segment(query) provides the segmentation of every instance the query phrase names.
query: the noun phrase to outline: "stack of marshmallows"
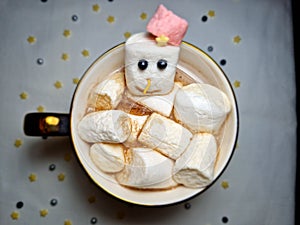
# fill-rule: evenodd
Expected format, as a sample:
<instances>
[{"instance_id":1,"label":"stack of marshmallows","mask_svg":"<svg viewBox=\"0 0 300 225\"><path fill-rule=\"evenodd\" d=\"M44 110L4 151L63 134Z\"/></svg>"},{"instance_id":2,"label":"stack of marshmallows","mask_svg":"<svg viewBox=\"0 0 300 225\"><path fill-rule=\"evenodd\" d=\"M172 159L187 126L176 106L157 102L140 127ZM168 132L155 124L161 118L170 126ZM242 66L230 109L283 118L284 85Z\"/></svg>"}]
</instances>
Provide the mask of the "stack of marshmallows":
<instances>
[{"instance_id":1,"label":"stack of marshmallows","mask_svg":"<svg viewBox=\"0 0 300 225\"><path fill-rule=\"evenodd\" d=\"M226 95L220 90L208 84L194 82L186 85L175 81L176 66L179 59L181 41L187 31L188 23L177 15L160 5L148 24L146 33L139 33L131 36L125 43L125 69L109 77L95 86L91 94L96 110L87 113L79 122L78 129L80 137L86 142L90 144L90 156L93 162L101 171L112 175L120 185L132 188L157 190L162 189L167 189L182 185L189 188L201 188L207 186L212 180L214 176L214 168L217 156L218 148L215 136L224 122L231 107ZM136 115L121 109L120 104L125 98L147 109L150 113L142 115Z\"/></svg>"}]
</instances>

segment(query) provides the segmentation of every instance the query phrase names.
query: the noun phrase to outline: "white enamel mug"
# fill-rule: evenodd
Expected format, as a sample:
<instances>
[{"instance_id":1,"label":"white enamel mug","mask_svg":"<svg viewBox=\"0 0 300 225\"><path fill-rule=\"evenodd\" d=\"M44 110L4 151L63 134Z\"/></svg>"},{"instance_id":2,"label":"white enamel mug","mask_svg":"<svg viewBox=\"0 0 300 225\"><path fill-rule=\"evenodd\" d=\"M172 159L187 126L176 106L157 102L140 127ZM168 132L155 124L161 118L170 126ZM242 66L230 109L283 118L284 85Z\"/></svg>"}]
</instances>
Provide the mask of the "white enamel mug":
<instances>
[{"instance_id":1,"label":"white enamel mug","mask_svg":"<svg viewBox=\"0 0 300 225\"><path fill-rule=\"evenodd\" d=\"M110 73L124 69L124 43L120 44L101 55L86 71L82 77L76 89L71 103L70 112L65 114L55 113L30 113L25 116L24 123L24 130L26 135L33 136L57 136L66 135L70 136L72 142L77 156L84 169L93 181L101 188L111 195L123 201L139 205L148 206L160 206L173 204L185 201L202 193L207 189L214 184L224 171L229 163L233 155L238 136L239 122L237 103L233 89L228 79L225 74L215 61L202 50L186 42L182 42L180 55L178 65L178 69L189 75L192 79L213 85L221 90L227 95L232 107L230 112L226 120L218 137L219 142L217 160L215 165L213 181L209 185L204 188L193 189L182 186L166 190L159 190L155 191L151 190L136 190L122 186L110 175L104 173L99 170L92 161L89 154L89 149L90 145L82 140L79 136L77 128L79 122L86 113L87 103L90 91L95 84L104 80Z\"/></svg>"}]
</instances>

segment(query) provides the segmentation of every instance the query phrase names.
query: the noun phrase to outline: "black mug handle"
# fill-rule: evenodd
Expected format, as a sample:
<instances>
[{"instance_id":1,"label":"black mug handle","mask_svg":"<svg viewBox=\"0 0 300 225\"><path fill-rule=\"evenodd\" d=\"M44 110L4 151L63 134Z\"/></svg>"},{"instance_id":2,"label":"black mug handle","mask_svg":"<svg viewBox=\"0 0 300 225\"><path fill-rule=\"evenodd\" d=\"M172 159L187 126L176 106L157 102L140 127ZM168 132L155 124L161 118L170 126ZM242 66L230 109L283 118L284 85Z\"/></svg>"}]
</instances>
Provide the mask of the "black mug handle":
<instances>
[{"instance_id":1,"label":"black mug handle","mask_svg":"<svg viewBox=\"0 0 300 225\"><path fill-rule=\"evenodd\" d=\"M41 113L36 112L34 113L29 113L25 115L24 122L24 133L28 136L36 136L45 137L43 138L50 136L69 136L70 134L70 116L69 114L61 113L47 113L49 112Z\"/></svg>"}]
</instances>

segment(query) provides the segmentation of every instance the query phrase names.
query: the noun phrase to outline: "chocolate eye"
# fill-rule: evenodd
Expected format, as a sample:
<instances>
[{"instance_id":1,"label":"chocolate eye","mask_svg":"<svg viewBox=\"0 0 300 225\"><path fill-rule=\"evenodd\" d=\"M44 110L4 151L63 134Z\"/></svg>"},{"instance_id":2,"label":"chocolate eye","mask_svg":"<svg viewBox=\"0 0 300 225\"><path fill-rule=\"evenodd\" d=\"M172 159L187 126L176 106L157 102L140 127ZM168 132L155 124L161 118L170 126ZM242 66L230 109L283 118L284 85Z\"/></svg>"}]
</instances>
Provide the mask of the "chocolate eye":
<instances>
[{"instance_id":1,"label":"chocolate eye","mask_svg":"<svg viewBox=\"0 0 300 225\"><path fill-rule=\"evenodd\" d=\"M145 70L148 66L148 61L144 59L140 59L142 60L139 60L138 65L139 69L141 70Z\"/></svg>"},{"instance_id":2,"label":"chocolate eye","mask_svg":"<svg viewBox=\"0 0 300 225\"><path fill-rule=\"evenodd\" d=\"M160 59L157 63L157 67L161 70L165 69L167 66L167 61L163 59Z\"/></svg>"}]
</instances>

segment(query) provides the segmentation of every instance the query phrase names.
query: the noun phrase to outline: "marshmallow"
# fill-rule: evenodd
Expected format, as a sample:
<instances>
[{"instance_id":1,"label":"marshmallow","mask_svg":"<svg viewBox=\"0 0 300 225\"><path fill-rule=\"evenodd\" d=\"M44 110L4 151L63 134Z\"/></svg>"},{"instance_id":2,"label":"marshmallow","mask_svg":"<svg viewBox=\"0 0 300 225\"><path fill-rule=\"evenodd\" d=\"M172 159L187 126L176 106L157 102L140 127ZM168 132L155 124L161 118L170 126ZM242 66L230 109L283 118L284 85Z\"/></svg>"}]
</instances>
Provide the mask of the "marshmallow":
<instances>
[{"instance_id":1,"label":"marshmallow","mask_svg":"<svg viewBox=\"0 0 300 225\"><path fill-rule=\"evenodd\" d=\"M174 79L176 71L176 67L179 57L180 47L176 46L169 46L161 47L157 46L155 41L153 37L148 34L144 33L140 33L133 35L126 41L125 46L125 72L126 84L131 94L140 96L147 95L163 95L169 93L173 89L174 83ZM167 61L167 67L163 69L158 68L158 61L162 59ZM145 69L140 69L138 65L140 60L147 60L147 65ZM145 92L143 91L148 90Z\"/></svg>"},{"instance_id":2,"label":"marshmallow","mask_svg":"<svg viewBox=\"0 0 300 225\"><path fill-rule=\"evenodd\" d=\"M213 135L208 133L199 133L194 135L189 145L184 153L176 160L173 171L174 172L173 179L178 183L182 184L187 187L192 188L199 188L207 186L213 179L215 161L216 161L217 150L217 146L216 141Z\"/></svg>"},{"instance_id":3,"label":"marshmallow","mask_svg":"<svg viewBox=\"0 0 300 225\"><path fill-rule=\"evenodd\" d=\"M131 121L129 117L125 112L118 110L106 110L102 111L93 112L88 114L79 122L78 127L78 132L80 136L84 141L92 143L100 142L115 143L121 143L125 141L129 137L131 130Z\"/></svg>"},{"instance_id":4,"label":"marshmallow","mask_svg":"<svg viewBox=\"0 0 300 225\"><path fill-rule=\"evenodd\" d=\"M156 113L153 113L148 119L145 124L138 138L138 141L146 146L154 149L172 159L177 159L181 155L188 145L192 137L192 133L188 130L179 124L170 119L167 118Z\"/></svg>"},{"instance_id":5,"label":"marshmallow","mask_svg":"<svg viewBox=\"0 0 300 225\"><path fill-rule=\"evenodd\" d=\"M181 123L188 128L194 133L203 132L215 133L220 127L224 121L231 108L230 103L226 95L222 91L215 87L208 84L198 83L194 83L189 85L185 86L178 91L175 98L174 109L174 115L176 120Z\"/></svg>"},{"instance_id":6,"label":"marshmallow","mask_svg":"<svg viewBox=\"0 0 300 225\"><path fill-rule=\"evenodd\" d=\"M90 151L90 156L92 160L97 167L104 172L109 173L113 173L120 172L124 167L125 162L123 150L123 145L121 144L110 144L100 143L96 143L91 146Z\"/></svg>"},{"instance_id":7,"label":"marshmallow","mask_svg":"<svg viewBox=\"0 0 300 225\"><path fill-rule=\"evenodd\" d=\"M139 116L130 114L128 114L131 120L131 133L129 137L127 139L123 144L128 147L135 147L139 145L137 138L145 122L149 116L147 115L143 116Z\"/></svg>"},{"instance_id":8,"label":"marshmallow","mask_svg":"<svg viewBox=\"0 0 300 225\"><path fill-rule=\"evenodd\" d=\"M142 189L165 189L177 186L177 184L172 178L172 172L174 161L149 148L132 148L128 150L129 152L129 159L124 168L121 172L116 174L116 180L122 185Z\"/></svg>"},{"instance_id":9,"label":"marshmallow","mask_svg":"<svg viewBox=\"0 0 300 225\"><path fill-rule=\"evenodd\" d=\"M97 111L100 110L104 110L115 109L120 102L125 88L125 84L124 73L122 72L118 72L111 77L103 81L96 86L89 97L89 107L95 108Z\"/></svg>"},{"instance_id":10,"label":"marshmallow","mask_svg":"<svg viewBox=\"0 0 300 225\"><path fill-rule=\"evenodd\" d=\"M164 116L169 117L172 111L174 103L175 96L177 92L182 86L181 82L176 82L173 89L169 94L164 95L142 96L135 96L131 94L127 90L125 93L126 97L142 105L147 107L154 111L159 113Z\"/></svg>"}]
</instances>

